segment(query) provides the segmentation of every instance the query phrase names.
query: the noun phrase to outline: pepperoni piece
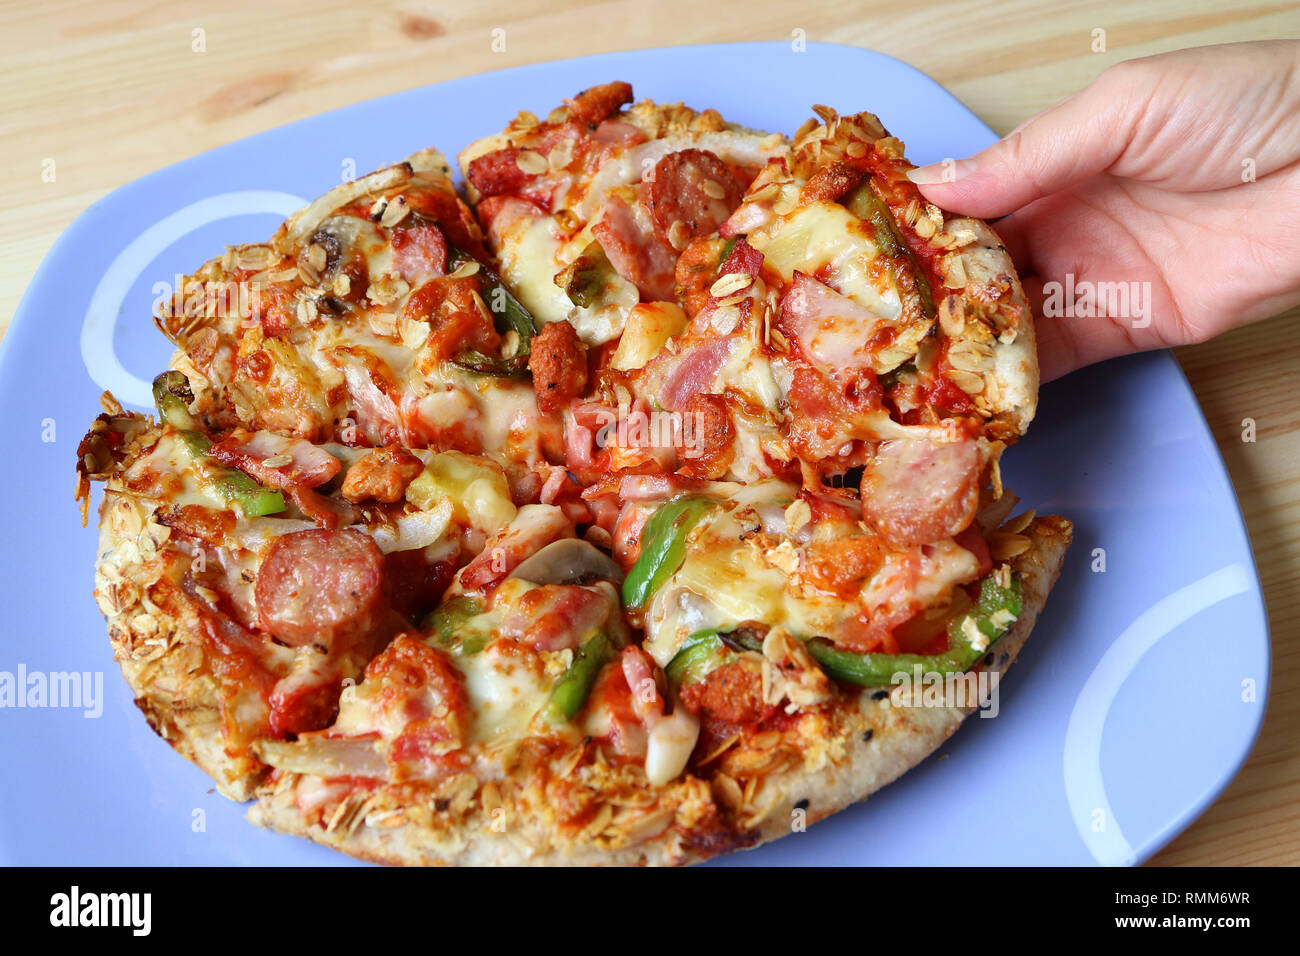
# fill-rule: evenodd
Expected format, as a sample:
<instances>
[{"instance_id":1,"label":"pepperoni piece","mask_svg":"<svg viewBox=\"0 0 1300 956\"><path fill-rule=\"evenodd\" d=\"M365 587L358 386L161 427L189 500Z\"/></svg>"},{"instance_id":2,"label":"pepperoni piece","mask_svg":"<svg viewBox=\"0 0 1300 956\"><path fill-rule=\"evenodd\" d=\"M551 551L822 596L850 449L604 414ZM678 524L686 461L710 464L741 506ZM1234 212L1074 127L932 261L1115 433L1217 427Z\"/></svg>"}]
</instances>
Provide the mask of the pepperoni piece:
<instances>
[{"instance_id":1,"label":"pepperoni piece","mask_svg":"<svg viewBox=\"0 0 1300 956\"><path fill-rule=\"evenodd\" d=\"M620 107L633 101L633 88L628 82L615 81L584 90L566 102L571 114L584 122L595 125L617 113Z\"/></svg>"},{"instance_id":2,"label":"pepperoni piece","mask_svg":"<svg viewBox=\"0 0 1300 956\"><path fill-rule=\"evenodd\" d=\"M665 242L676 221L682 221L689 239L713 233L740 204L743 192L728 166L715 154L707 150L688 149L666 154L655 166L646 196L646 206Z\"/></svg>"},{"instance_id":3,"label":"pepperoni piece","mask_svg":"<svg viewBox=\"0 0 1300 956\"><path fill-rule=\"evenodd\" d=\"M334 530L317 528L289 533L275 540L258 574L255 591L261 625L281 642L293 646L313 645L329 649L355 643L376 623L384 606L382 555L372 539L355 529Z\"/></svg>"},{"instance_id":4,"label":"pepperoni piece","mask_svg":"<svg viewBox=\"0 0 1300 956\"><path fill-rule=\"evenodd\" d=\"M874 458L864 469L861 486L861 497L865 519L893 547L904 548L927 543L957 534L970 524L977 510L983 458L977 443L971 440L949 443L937 443L922 439L902 439L880 443Z\"/></svg>"},{"instance_id":5,"label":"pepperoni piece","mask_svg":"<svg viewBox=\"0 0 1300 956\"><path fill-rule=\"evenodd\" d=\"M394 253L394 263L400 276L412 286L421 284L432 278L445 275L447 260L447 243L440 229L434 225L422 224L393 231L390 242Z\"/></svg>"},{"instance_id":6,"label":"pepperoni piece","mask_svg":"<svg viewBox=\"0 0 1300 956\"><path fill-rule=\"evenodd\" d=\"M562 408L581 393L588 380L586 348L569 322L563 320L546 324L532 342L528 368L532 373L538 408L542 413L550 413Z\"/></svg>"}]
</instances>

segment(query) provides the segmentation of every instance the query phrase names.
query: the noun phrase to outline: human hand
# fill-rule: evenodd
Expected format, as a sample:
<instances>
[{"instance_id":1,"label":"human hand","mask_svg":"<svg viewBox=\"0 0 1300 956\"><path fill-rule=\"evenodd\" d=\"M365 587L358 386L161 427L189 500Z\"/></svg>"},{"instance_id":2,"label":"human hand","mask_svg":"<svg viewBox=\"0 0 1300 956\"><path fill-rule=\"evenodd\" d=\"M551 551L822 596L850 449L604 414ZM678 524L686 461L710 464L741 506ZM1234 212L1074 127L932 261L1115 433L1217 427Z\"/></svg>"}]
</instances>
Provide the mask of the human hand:
<instances>
[{"instance_id":1,"label":"human hand","mask_svg":"<svg viewBox=\"0 0 1300 956\"><path fill-rule=\"evenodd\" d=\"M1135 351L1201 342L1232 328L1274 315L1300 302L1300 41L1278 41L1212 46L1122 62L1106 70L1094 83L1027 121L1002 140L971 158L922 167L911 174L929 200L948 210L988 219L1008 216L993 224L1015 261L1036 316L1042 377L1045 382L1091 362ZM1098 293L1096 315L1080 296Z\"/></svg>"}]
</instances>

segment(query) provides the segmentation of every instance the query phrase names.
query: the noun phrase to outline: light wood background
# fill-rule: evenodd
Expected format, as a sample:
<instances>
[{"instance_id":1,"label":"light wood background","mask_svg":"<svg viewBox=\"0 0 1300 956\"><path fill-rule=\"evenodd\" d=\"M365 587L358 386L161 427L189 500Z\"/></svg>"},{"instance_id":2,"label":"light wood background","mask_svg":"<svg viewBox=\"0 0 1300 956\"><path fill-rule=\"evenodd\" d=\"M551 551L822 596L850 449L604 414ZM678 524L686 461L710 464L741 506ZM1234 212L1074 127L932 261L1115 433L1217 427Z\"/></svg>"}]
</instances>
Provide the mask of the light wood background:
<instances>
[{"instance_id":1,"label":"light wood background","mask_svg":"<svg viewBox=\"0 0 1300 956\"><path fill-rule=\"evenodd\" d=\"M1156 0L1147 3L1063 2L938 2L726 0L552 0L368 3L363 0L225 0L221 3L3 0L0 17L0 334L40 261L60 232L93 202L114 188L175 161L254 133L355 101L467 74L588 53L691 43L788 39L800 28L808 38L872 47L907 61L947 86L1000 134L1074 90L1120 59L1209 43L1300 36L1300 3L1250 0L1235 7L1223 0ZM1300 518L1300 309L1179 354L1230 470L1246 518L1268 604L1273 640L1273 683L1264 730L1247 765L1214 807L1155 859L1160 864L1300 864ZM1258 441L1241 441L1242 419L1258 422ZM493 29L505 29L506 51L491 51ZM56 160L56 181L42 182L42 161ZM1106 52L1091 51L1095 29L1106 31ZM194 30L202 30L205 52L193 51Z\"/></svg>"}]
</instances>

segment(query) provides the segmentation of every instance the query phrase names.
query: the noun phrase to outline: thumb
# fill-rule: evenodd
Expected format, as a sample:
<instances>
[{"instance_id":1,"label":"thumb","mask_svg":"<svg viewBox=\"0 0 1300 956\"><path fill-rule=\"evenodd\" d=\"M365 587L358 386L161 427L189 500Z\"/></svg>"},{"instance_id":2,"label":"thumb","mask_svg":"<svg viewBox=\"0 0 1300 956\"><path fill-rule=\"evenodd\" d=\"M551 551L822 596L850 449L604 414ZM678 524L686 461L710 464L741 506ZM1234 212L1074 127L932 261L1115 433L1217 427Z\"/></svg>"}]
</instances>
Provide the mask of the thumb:
<instances>
[{"instance_id":1,"label":"thumb","mask_svg":"<svg viewBox=\"0 0 1300 956\"><path fill-rule=\"evenodd\" d=\"M984 219L1006 215L1038 199L1085 180L1111 167L1122 155L1141 116L1141 103L1147 99L1128 84L1116 84L1113 73L1104 73L1089 86L1035 116L990 147L966 159L944 161L911 170L908 175L928 200L946 209Z\"/></svg>"}]
</instances>

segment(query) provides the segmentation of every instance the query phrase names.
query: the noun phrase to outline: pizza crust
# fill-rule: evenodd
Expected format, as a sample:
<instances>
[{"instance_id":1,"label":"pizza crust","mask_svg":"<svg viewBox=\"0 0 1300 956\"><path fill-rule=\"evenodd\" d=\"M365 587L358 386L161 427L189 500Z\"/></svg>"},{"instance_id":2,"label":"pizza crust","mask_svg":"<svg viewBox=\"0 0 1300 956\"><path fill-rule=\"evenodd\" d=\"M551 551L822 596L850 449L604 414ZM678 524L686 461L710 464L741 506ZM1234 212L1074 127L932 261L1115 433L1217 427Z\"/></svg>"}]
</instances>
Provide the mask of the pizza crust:
<instances>
[{"instance_id":1,"label":"pizza crust","mask_svg":"<svg viewBox=\"0 0 1300 956\"><path fill-rule=\"evenodd\" d=\"M985 372L985 396L994 412L994 419L1005 421L1017 435L1025 433L1036 412L1039 376L1034 325L1031 310L1006 247L992 228L982 221L968 218L948 219L945 230L962 241L947 255L960 256L968 285L989 289L1005 283L1000 304L1018 314L1014 336L1004 336L991 341L986 337L978 340L990 343L992 350L992 362ZM965 341L976 341L964 325L963 333L953 337Z\"/></svg>"},{"instance_id":2,"label":"pizza crust","mask_svg":"<svg viewBox=\"0 0 1300 956\"><path fill-rule=\"evenodd\" d=\"M885 706L869 688L836 713L820 743L802 747L803 765L767 775L751 795L722 781L691 776L656 791L635 773L611 768L593 783L616 808L600 828L562 828L555 822L554 797L529 786L513 791L499 765L477 778L466 773L437 789L385 787L380 794L349 793L327 806L318 823L309 820L298 805L320 805L324 786L318 779L280 773L267 781L247 817L256 825L296 835L369 861L397 865L677 865L698 862L732 850L753 847L790 833L794 810L802 809L809 824L862 800L922 761L954 733L973 707L922 708ZM1030 540L1030 548L1009 562L1021 575L1024 609L1014 626L994 648L991 669L1004 674L1022 648L1058 575L1073 529L1065 518L1039 517L1021 533ZM739 806L727 806L739 794Z\"/></svg>"},{"instance_id":3,"label":"pizza crust","mask_svg":"<svg viewBox=\"0 0 1300 956\"><path fill-rule=\"evenodd\" d=\"M166 573L168 554L164 534L170 530L152 521L153 507L137 496L122 493L110 486L104 492L94 595L105 617L115 657L140 709L150 726L174 749L212 778L221 794L240 803L250 799L267 769L250 751L231 753L223 734L222 704L215 681L205 675L206 642L202 640L202 622Z\"/></svg>"}]
</instances>

